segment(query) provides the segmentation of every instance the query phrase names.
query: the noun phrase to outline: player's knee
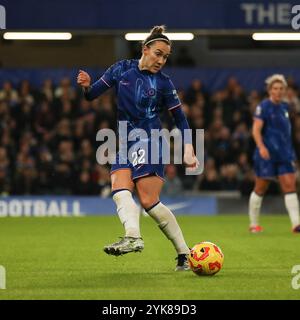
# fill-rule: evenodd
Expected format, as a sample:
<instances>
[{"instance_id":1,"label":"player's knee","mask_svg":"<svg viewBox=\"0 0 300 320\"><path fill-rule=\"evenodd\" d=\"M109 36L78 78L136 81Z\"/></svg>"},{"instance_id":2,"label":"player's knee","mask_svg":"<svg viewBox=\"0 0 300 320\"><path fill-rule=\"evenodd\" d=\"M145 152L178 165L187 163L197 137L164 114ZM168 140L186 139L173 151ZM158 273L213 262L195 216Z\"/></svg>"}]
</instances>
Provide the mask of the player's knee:
<instances>
[{"instance_id":1,"label":"player's knee","mask_svg":"<svg viewBox=\"0 0 300 320\"><path fill-rule=\"evenodd\" d=\"M262 196L267 192L269 186L269 182L264 180L261 180L257 179L255 184L254 191L257 195Z\"/></svg>"},{"instance_id":2,"label":"player's knee","mask_svg":"<svg viewBox=\"0 0 300 320\"><path fill-rule=\"evenodd\" d=\"M282 186L281 185L282 191L284 194L288 193L292 193L296 192L296 189L294 184L291 184Z\"/></svg>"},{"instance_id":3,"label":"player's knee","mask_svg":"<svg viewBox=\"0 0 300 320\"><path fill-rule=\"evenodd\" d=\"M111 175L111 182L112 190L125 189L132 191L134 187L134 183L132 182L130 173L127 172L127 170L118 170Z\"/></svg>"},{"instance_id":4,"label":"player's knee","mask_svg":"<svg viewBox=\"0 0 300 320\"><path fill-rule=\"evenodd\" d=\"M290 179L289 180L281 181L280 182L281 189L283 193L292 193L296 191L296 184L294 180Z\"/></svg>"},{"instance_id":5,"label":"player's knee","mask_svg":"<svg viewBox=\"0 0 300 320\"><path fill-rule=\"evenodd\" d=\"M159 198L147 195L144 196L140 198L140 202L143 208L147 210L148 209L152 207L152 206L158 202L159 202Z\"/></svg>"},{"instance_id":6,"label":"player's knee","mask_svg":"<svg viewBox=\"0 0 300 320\"><path fill-rule=\"evenodd\" d=\"M130 180L128 181L123 181L118 179L114 179L116 180L112 181L111 186L112 190L127 189L131 191L132 191L134 186L132 182Z\"/></svg>"},{"instance_id":7,"label":"player's knee","mask_svg":"<svg viewBox=\"0 0 300 320\"><path fill-rule=\"evenodd\" d=\"M264 195L266 192L268 188L268 187L257 186L254 188L254 192L259 196L264 196Z\"/></svg>"}]
</instances>

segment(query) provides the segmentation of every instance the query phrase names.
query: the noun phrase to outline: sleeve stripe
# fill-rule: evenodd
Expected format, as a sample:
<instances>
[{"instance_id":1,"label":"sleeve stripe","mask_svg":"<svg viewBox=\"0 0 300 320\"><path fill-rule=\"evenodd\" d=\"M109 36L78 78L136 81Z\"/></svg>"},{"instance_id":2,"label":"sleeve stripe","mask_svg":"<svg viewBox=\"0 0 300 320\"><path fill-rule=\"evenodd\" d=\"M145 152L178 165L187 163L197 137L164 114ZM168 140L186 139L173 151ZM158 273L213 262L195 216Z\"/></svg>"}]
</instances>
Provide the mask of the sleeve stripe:
<instances>
[{"instance_id":1,"label":"sleeve stripe","mask_svg":"<svg viewBox=\"0 0 300 320\"><path fill-rule=\"evenodd\" d=\"M108 87L112 87L102 78L101 79Z\"/></svg>"},{"instance_id":2,"label":"sleeve stripe","mask_svg":"<svg viewBox=\"0 0 300 320\"><path fill-rule=\"evenodd\" d=\"M174 109L182 105L181 104L181 103L178 104L168 109L169 111Z\"/></svg>"}]
</instances>

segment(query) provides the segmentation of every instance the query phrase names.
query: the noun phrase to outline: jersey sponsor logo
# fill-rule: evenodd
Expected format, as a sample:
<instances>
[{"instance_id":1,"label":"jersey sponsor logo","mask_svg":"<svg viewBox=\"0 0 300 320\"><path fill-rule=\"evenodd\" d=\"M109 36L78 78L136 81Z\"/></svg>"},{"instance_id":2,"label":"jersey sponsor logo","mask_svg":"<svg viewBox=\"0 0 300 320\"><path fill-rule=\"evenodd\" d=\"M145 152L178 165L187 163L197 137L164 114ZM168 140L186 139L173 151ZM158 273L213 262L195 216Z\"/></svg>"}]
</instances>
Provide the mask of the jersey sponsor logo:
<instances>
[{"instance_id":1,"label":"jersey sponsor logo","mask_svg":"<svg viewBox=\"0 0 300 320\"><path fill-rule=\"evenodd\" d=\"M6 289L6 271L4 266L0 265L0 289Z\"/></svg>"},{"instance_id":2,"label":"jersey sponsor logo","mask_svg":"<svg viewBox=\"0 0 300 320\"><path fill-rule=\"evenodd\" d=\"M170 204L169 203L168 208L173 211L188 207L189 205L190 207L190 203L186 202L180 202L178 203Z\"/></svg>"},{"instance_id":3,"label":"jersey sponsor logo","mask_svg":"<svg viewBox=\"0 0 300 320\"><path fill-rule=\"evenodd\" d=\"M120 83L121 84L127 86L131 85L130 84L130 82L121 80Z\"/></svg>"}]
</instances>

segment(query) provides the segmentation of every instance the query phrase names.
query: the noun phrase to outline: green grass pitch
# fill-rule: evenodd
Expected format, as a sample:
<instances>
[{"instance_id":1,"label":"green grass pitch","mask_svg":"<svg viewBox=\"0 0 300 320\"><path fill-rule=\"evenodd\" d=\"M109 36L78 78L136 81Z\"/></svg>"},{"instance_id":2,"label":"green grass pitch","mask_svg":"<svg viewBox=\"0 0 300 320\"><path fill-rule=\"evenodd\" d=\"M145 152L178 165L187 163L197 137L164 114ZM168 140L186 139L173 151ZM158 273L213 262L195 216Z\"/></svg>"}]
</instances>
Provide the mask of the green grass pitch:
<instances>
[{"instance_id":1,"label":"green grass pitch","mask_svg":"<svg viewBox=\"0 0 300 320\"><path fill-rule=\"evenodd\" d=\"M294 265L300 265L300 234L291 234L288 216L262 216L262 223L266 231L261 234L248 234L248 217L244 215L225 215L221 216L177 216L189 246L205 240L214 242L221 247L225 256L223 269L215 276L207 277L200 277L190 272L174 272L176 254L169 240L165 238L152 219L148 217L141 217L141 228L146 247L142 253L133 253L118 257L108 256L102 251L102 247L122 235L122 228L116 216L69 218L0 218L0 264L6 268L6 290L0 290L0 299L96 299L103 300L118 299L122 300L133 299L170 299L174 300L197 299L300 299L300 289L294 290L291 284L293 276L291 270Z\"/></svg>"}]
</instances>

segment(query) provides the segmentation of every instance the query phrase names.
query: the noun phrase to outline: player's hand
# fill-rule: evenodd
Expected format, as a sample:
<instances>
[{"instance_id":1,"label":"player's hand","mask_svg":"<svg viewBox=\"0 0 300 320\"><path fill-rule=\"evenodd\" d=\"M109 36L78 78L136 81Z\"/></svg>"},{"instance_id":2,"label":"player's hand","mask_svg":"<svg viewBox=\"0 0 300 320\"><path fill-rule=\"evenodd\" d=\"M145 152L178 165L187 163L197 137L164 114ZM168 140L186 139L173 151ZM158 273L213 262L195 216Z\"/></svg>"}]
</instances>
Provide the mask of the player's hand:
<instances>
[{"instance_id":1,"label":"player's hand","mask_svg":"<svg viewBox=\"0 0 300 320\"><path fill-rule=\"evenodd\" d=\"M184 148L184 163L189 170L196 170L199 166L199 162L196 156L195 157L193 146L190 144L186 144Z\"/></svg>"},{"instance_id":2,"label":"player's hand","mask_svg":"<svg viewBox=\"0 0 300 320\"><path fill-rule=\"evenodd\" d=\"M88 73L82 70L79 70L79 73L77 77L77 83L83 87L85 88L89 87L91 83L91 79Z\"/></svg>"},{"instance_id":3,"label":"player's hand","mask_svg":"<svg viewBox=\"0 0 300 320\"><path fill-rule=\"evenodd\" d=\"M260 156L265 160L269 160L270 159L270 155L268 150L265 146L261 146L259 149Z\"/></svg>"}]
</instances>

